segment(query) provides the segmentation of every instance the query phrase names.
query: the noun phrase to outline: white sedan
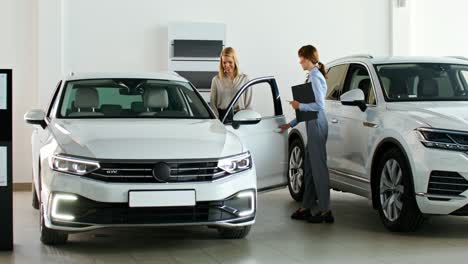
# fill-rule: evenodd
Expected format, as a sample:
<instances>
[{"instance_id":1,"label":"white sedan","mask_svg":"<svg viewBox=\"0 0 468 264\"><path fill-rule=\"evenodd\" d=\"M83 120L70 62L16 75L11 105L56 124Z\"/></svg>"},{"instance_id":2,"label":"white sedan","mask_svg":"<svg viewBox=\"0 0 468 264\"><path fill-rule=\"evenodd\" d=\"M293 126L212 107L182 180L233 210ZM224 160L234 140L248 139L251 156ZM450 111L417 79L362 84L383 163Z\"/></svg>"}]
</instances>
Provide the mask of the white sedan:
<instances>
[{"instance_id":1,"label":"white sedan","mask_svg":"<svg viewBox=\"0 0 468 264\"><path fill-rule=\"evenodd\" d=\"M34 186L33 206L40 209L41 239L44 244L66 243L69 233L85 231L105 227L161 225L204 225L217 228L223 238L242 238L246 236L255 220L257 191L287 185L287 136L274 130L285 121L275 80L269 77L252 80L243 87L231 102L229 109L233 110L237 100L248 89L260 89L267 86L272 95L273 116L263 116L251 110L238 111L230 120L227 116L219 121L194 87L186 80L175 74L75 74L60 81L47 110L32 110L25 115L25 120L35 127L32 137Z\"/></svg>"}]
</instances>

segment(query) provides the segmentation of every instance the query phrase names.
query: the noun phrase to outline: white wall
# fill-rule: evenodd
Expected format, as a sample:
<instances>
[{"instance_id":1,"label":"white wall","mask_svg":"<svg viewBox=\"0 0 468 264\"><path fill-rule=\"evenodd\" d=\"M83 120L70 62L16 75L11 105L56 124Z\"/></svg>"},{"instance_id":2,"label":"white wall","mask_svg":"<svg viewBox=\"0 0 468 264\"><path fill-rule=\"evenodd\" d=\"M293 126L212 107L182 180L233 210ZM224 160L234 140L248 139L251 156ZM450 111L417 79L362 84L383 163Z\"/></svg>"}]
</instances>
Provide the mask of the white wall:
<instances>
[{"instance_id":1,"label":"white wall","mask_svg":"<svg viewBox=\"0 0 468 264\"><path fill-rule=\"evenodd\" d=\"M463 56L468 57L468 35L464 30L467 21L468 1L464 0L447 0L443 1L431 0L409 0L414 2L415 5L413 14L414 20L412 54L417 55L448 56Z\"/></svg>"},{"instance_id":2,"label":"white wall","mask_svg":"<svg viewBox=\"0 0 468 264\"><path fill-rule=\"evenodd\" d=\"M239 0L232 4L215 0L193 1L185 0L141 0L137 1L115 0L82 0L78 1L67 1L64 7L64 71L148 71L167 70L167 23L175 21L218 22L227 24L227 44L236 48L240 57L242 70L252 77L276 75L283 97L290 98L290 86L302 82L306 76L298 66L297 51L301 45L312 44L317 46L324 62L338 57L355 53L370 53L378 55L386 55L390 54L389 31L390 6L388 0L362 0L354 1L332 0L325 1L313 0L301 0L295 1ZM293 112L287 107L289 115Z\"/></svg>"},{"instance_id":3,"label":"white wall","mask_svg":"<svg viewBox=\"0 0 468 264\"><path fill-rule=\"evenodd\" d=\"M154 71L167 69L167 23L174 21L219 22L227 24L227 42L238 50L243 70L251 76L273 75L277 77L283 98L291 98L289 86L303 81L305 74L298 68L296 52L301 45L311 43L318 47L324 62L340 56L356 53L369 53L377 55L468 55L468 35L461 31L468 5L466 0L407 0L407 7L397 9L395 0L297 0L293 1L239 0L231 3L214 0L51 0L44 1L24 0L0 0L0 25L2 32L0 39L0 68L14 68L14 182L25 182L31 180L30 128L23 123L22 116L27 110L38 106L45 107L52 91L61 75L70 71ZM285 106L289 117L293 113Z\"/></svg>"},{"instance_id":4,"label":"white wall","mask_svg":"<svg viewBox=\"0 0 468 264\"><path fill-rule=\"evenodd\" d=\"M35 65L36 61L36 31L35 27L37 8L36 1L26 0L0 0L0 27L1 31L0 40L0 68L13 68L13 138L14 182L30 182L32 178L31 169L31 150L30 146L31 128L24 123L23 118L23 114L31 108L37 107L37 87L36 82L37 78ZM1 128L5 130L3 122Z\"/></svg>"},{"instance_id":5,"label":"white wall","mask_svg":"<svg viewBox=\"0 0 468 264\"><path fill-rule=\"evenodd\" d=\"M63 65L62 57L63 49L62 18L63 16L62 3L69 0L49 0L45 1L40 1L37 11L37 61L36 66L38 73L38 78L37 82L39 91L38 98L41 108L45 109L47 106L52 93L56 85L63 75L62 65Z\"/></svg>"},{"instance_id":6,"label":"white wall","mask_svg":"<svg viewBox=\"0 0 468 264\"><path fill-rule=\"evenodd\" d=\"M15 43L0 43L1 47L7 45L19 55L8 54L12 60L24 59L17 71L24 67L33 72L37 71L37 78L29 79L23 75L21 80L15 81L15 87L21 87L19 93L28 94L33 102L19 102L14 110L18 118L37 101L41 107L45 107L60 75L74 71L155 71L167 69L167 23L177 21L218 22L227 24L227 44L238 49L242 70L252 77L273 75L277 77L283 98L291 98L289 86L302 82L305 77L298 64L297 51L301 45L312 44L318 47L323 62L342 56L357 53L369 53L377 55L388 55L391 51L390 0L357 0L353 1L337 0L299 0L293 1L239 0L231 3L217 0L68 0L56 0L38 1L35 15L33 0L1 0L9 3L7 11L23 2L21 15L8 12L6 19L2 14L0 20L15 20L19 26L12 26L11 31L20 31L32 46L20 47ZM29 135L30 129L16 121L18 128L15 132L16 139L15 146L22 155L15 158L15 182L29 181L30 161ZM292 116L291 108L284 106L288 117ZM37 18L37 28L29 27ZM37 84L37 90L27 90ZM23 164L22 156L28 156ZM34 49L37 53L34 59Z\"/></svg>"}]
</instances>

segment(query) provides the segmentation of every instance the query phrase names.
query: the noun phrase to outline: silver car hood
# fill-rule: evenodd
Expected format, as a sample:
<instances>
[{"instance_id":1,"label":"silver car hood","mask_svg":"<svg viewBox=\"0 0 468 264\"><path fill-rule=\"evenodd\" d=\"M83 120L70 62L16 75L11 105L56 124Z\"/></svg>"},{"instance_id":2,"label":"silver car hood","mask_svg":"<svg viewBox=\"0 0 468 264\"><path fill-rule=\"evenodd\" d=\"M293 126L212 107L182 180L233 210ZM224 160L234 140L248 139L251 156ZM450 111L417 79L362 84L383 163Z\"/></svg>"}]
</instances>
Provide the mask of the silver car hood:
<instances>
[{"instance_id":1,"label":"silver car hood","mask_svg":"<svg viewBox=\"0 0 468 264\"><path fill-rule=\"evenodd\" d=\"M80 156L101 159L180 159L213 158L237 154L243 152L243 147L238 137L227 130L219 120L215 119L200 120L182 119L55 119L48 125L63 153Z\"/></svg>"},{"instance_id":2,"label":"silver car hood","mask_svg":"<svg viewBox=\"0 0 468 264\"><path fill-rule=\"evenodd\" d=\"M464 101L434 101L430 102L403 102L387 103L387 109L391 111L398 111L402 112L406 115L408 115L422 123L426 124L431 127L445 129L468 131L468 102Z\"/></svg>"}]
</instances>

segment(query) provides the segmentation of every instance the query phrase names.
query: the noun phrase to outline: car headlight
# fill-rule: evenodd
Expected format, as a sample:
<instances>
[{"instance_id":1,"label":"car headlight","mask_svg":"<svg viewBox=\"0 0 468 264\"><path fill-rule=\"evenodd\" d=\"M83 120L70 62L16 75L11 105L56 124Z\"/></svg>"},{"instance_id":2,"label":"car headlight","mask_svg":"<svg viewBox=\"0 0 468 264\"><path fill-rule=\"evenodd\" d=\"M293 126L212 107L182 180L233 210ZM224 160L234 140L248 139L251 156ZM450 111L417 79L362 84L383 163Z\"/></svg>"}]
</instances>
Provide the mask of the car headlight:
<instances>
[{"instance_id":1,"label":"car headlight","mask_svg":"<svg viewBox=\"0 0 468 264\"><path fill-rule=\"evenodd\" d=\"M468 151L468 132L457 131L440 129L426 128L419 128L415 130L419 133L421 143L425 146L431 148L435 148L448 150L461 151Z\"/></svg>"},{"instance_id":2,"label":"car headlight","mask_svg":"<svg viewBox=\"0 0 468 264\"><path fill-rule=\"evenodd\" d=\"M51 169L56 171L78 175L84 175L96 170L100 168L99 162L72 157L60 155L53 155L49 160L49 164Z\"/></svg>"},{"instance_id":3,"label":"car headlight","mask_svg":"<svg viewBox=\"0 0 468 264\"><path fill-rule=\"evenodd\" d=\"M230 174L236 173L239 172L250 169L252 166L252 161L251 156L249 152L248 152L238 155L222 159L218 161L218 167L223 170Z\"/></svg>"}]
</instances>

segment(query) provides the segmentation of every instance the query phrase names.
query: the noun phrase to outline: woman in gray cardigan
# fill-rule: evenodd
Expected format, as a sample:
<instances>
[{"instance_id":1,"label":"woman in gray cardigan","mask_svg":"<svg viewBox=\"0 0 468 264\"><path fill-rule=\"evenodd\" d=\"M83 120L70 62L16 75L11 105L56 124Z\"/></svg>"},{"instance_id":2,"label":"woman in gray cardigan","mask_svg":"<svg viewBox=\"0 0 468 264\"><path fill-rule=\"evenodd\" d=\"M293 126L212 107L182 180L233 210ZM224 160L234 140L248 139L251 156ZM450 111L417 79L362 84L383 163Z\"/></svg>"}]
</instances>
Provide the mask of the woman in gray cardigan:
<instances>
[{"instance_id":1,"label":"woman in gray cardigan","mask_svg":"<svg viewBox=\"0 0 468 264\"><path fill-rule=\"evenodd\" d=\"M240 72L237 56L235 50L231 47L225 47L220 56L219 74L212 79L211 90L211 96L210 100L212 108L220 119L226 115L227 107L242 86L250 80L247 75ZM252 102L252 92L249 88L239 99L234 107L234 113L238 111L251 108Z\"/></svg>"}]
</instances>

